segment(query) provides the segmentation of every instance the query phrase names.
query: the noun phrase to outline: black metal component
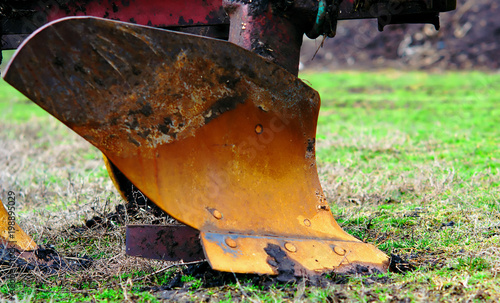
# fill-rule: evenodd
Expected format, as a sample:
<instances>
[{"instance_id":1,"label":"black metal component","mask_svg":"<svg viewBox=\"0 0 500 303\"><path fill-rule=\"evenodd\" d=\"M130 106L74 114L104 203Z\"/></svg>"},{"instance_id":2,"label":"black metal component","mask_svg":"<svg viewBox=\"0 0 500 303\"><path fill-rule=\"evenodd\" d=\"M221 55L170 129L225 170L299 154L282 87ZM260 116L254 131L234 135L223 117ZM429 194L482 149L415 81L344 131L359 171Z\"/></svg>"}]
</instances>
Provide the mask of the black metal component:
<instances>
[{"instance_id":1,"label":"black metal component","mask_svg":"<svg viewBox=\"0 0 500 303\"><path fill-rule=\"evenodd\" d=\"M439 15L438 13L422 13L420 14L400 15L396 15L382 16L378 17L378 27L379 31L383 31L384 27L388 25L399 24L405 24L426 23L434 25L435 29L439 30L440 26Z\"/></svg>"}]
</instances>

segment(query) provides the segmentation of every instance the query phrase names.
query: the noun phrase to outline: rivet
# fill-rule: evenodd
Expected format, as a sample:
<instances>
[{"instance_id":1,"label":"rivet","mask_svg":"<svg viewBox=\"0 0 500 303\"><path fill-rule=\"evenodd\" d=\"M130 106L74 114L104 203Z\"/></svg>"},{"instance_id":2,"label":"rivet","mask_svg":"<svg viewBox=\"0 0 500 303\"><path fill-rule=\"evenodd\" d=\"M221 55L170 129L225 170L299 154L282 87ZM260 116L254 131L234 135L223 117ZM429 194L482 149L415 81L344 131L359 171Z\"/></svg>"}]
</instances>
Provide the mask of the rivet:
<instances>
[{"instance_id":1,"label":"rivet","mask_svg":"<svg viewBox=\"0 0 500 303\"><path fill-rule=\"evenodd\" d=\"M261 134L263 131L263 126L261 124L257 124L255 128L255 132L258 134Z\"/></svg>"},{"instance_id":2,"label":"rivet","mask_svg":"<svg viewBox=\"0 0 500 303\"><path fill-rule=\"evenodd\" d=\"M337 254L341 256L344 256L346 254L346 250L338 246L335 246L333 249L333 251Z\"/></svg>"},{"instance_id":3,"label":"rivet","mask_svg":"<svg viewBox=\"0 0 500 303\"><path fill-rule=\"evenodd\" d=\"M297 250L297 248L291 243L287 243L289 242L285 243L285 245L284 245L287 250L291 252L296 252Z\"/></svg>"},{"instance_id":4,"label":"rivet","mask_svg":"<svg viewBox=\"0 0 500 303\"><path fill-rule=\"evenodd\" d=\"M237 246L237 244L235 240L231 238L226 238L225 241L226 245L232 248L236 248Z\"/></svg>"},{"instance_id":5,"label":"rivet","mask_svg":"<svg viewBox=\"0 0 500 303\"><path fill-rule=\"evenodd\" d=\"M213 212L212 213L215 218L219 220L222 219L222 213L217 210L213 210Z\"/></svg>"},{"instance_id":6,"label":"rivet","mask_svg":"<svg viewBox=\"0 0 500 303\"><path fill-rule=\"evenodd\" d=\"M305 226L310 227L311 225L311 221L307 219L306 218L303 222Z\"/></svg>"}]
</instances>

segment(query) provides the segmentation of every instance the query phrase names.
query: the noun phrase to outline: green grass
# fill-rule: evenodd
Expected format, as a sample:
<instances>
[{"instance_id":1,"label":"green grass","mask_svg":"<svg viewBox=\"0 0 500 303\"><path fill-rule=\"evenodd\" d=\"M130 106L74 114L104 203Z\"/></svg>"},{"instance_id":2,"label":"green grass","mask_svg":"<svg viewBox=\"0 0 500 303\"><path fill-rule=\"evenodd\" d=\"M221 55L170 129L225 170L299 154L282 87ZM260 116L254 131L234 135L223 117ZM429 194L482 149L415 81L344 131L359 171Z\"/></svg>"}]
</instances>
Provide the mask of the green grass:
<instances>
[{"instance_id":1,"label":"green grass","mask_svg":"<svg viewBox=\"0 0 500 303\"><path fill-rule=\"evenodd\" d=\"M26 122L35 117L40 117L50 119L44 110L37 106L33 106L32 102L26 99L23 94L22 94L4 82L2 77L0 81L0 121L7 121ZM14 52L12 51L2 51L4 57L0 69L2 76L7 64Z\"/></svg>"},{"instance_id":2,"label":"green grass","mask_svg":"<svg viewBox=\"0 0 500 303\"><path fill-rule=\"evenodd\" d=\"M13 293L18 293L17 298L20 300L24 300L60 302L123 302L126 298L135 302L159 302L156 297L148 292L132 289L125 291L121 288L114 289L112 288L101 288L91 285L88 288L84 287L83 291L68 291L68 286L63 286L47 287L43 285L37 288L37 285L27 286L22 286L22 283L18 283L12 286L7 283L0 287L0 294L5 296L10 295Z\"/></svg>"},{"instance_id":3,"label":"green grass","mask_svg":"<svg viewBox=\"0 0 500 303\"><path fill-rule=\"evenodd\" d=\"M366 174L378 167L369 164L377 162L389 169L410 171L413 167L432 161L449 162L466 177L471 177L475 172L492 169L493 171L500 167L498 125L500 125L500 75L487 75L478 72L462 73L428 74L420 72L409 72L403 73L388 71L377 73L347 73L302 75L321 93L322 105L318 131L318 140L326 140L333 143L337 141L343 144L329 146L318 151L318 159L323 162L354 161L363 167ZM362 147L357 144L359 140L368 140ZM383 145L376 142L391 143Z\"/></svg>"},{"instance_id":4,"label":"green grass","mask_svg":"<svg viewBox=\"0 0 500 303\"><path fill-rule=\"evenodd\" d=\"M344 229L363 240L374 244L387 253L395 253L411 261L417 269L406 274L389 273L374 277L349 277L348 283L317 287L275 285L266 291L245 281L216 288L206 288L203 280L187 275L182 278L188 287L185 298L197 301L205 295L216 301L229 302L239 299L268 302L295 300L318 302L342 300L357 302L388 302L402 300L425 302L433 301L496 301L500 299L498 281L500 269L500 123L500 75L475 72L424 73L387 70L374 72L304 73L300 76L321 94L322 102L318 125L317 154L319 173L325 193L337 220ZM67 152L57 154L51 165L33 166L29 177L23 169L14 177L0 175L6 187L26 191L26 213L40 212L33 224L41 224L61 209L70 213L85 204L102 205L108 199L115 204L119 202L119 196L110 192L111 184L100 161L100 153L87 145L72 145L80 139L5 84L0 81L0 128L7 130L0 135L0 143L5 145L28 140L33 149L26 161L42 162L52 157L39 157L40 153L48 152L58 146L67 146ZM116 248L123 246L123 230L79 234L68 229L69 223L56 231L31 229L39 242L55 244L60 253L71 255L90 255L121 270L101 269L102 275L95 272L92 280L84 283L76 272L58 280L54 278L5 281L0 286L0 297L31 297L35 300L76 301L94 300L101 301L151 301L156 297L141 287L169 284L174 275L174 270L147 277L164 265L129 259L139 263L124 265L115 260ZM78 213L80 222L93 213ZM27 149L19 148L19 158ZM69 183L80 189L72 191ZM17 166L0 166L5 170Z\"/></svg>"},{"instance_id":5,"label":"green grass","mask_svg":"<svg viewBox=\"0 0 500 303\"><path fill-rule=\"evenodd\" d=\"M382 232L395 232L422 223L421 219L406 217L404 213L409 207L426 206L433 217L432 227L437 228L447 220L460 224L460 232L454 232L449 235L439 235L439 240L448 246L463 244L468 231L462 229L470 226L465 212L476 213L488 223L491 214L498 214L499 208L500 150L500 133L498 129L500 122L500 74L486 74L477 72L430 74L419 72L406 72L387 71L375 73L358 73L310 74L302 75L323 96L318 128L318 159L320 166L333 164L356 171L353 182L360 183L359 191L355 187L346 199L353 199L361 193L365 195L381 195L398 202L378 205L376 215L370 212L371 223ZM398 248L421 249L433 246L437 240L423 232L401 242L384 242L379 246L387 251ZM356 225L368 221L368 217L346 218L340 217L342 226ZM346 182L344 175L333 175L333 182ZM366 238L362 231L354 232L358 237Z\"/></svg>"}]
</instances>

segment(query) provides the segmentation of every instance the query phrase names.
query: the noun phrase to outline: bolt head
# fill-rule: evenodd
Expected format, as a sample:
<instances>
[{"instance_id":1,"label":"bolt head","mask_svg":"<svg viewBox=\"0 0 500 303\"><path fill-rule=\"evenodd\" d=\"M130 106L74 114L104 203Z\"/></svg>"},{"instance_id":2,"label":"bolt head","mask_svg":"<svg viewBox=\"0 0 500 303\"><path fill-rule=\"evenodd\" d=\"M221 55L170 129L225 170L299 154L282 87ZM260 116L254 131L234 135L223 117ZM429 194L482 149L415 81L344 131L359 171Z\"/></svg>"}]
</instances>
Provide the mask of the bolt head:
<instances>
[{"instance_id":1,"label":"bolt head","mask_svg":"<svg viewBox=\"0 0 500 303\"><path fill-rule=\"evenodd\" d=\"M215 218L219 220L222 219L223 215L222 217L222 213L217 210L213 210L213 212L212 213Z\"/></svg>"},{"instance_id":2,"label":"bolt head","mask_svg":"<svg viewBox=\"0 0 500 303\"><path fill-rule=\"evenodd\" d=\"M229 238L229 237L225 239L225 241L226 245L232 248L236 248L237 246L237 244L235 240L231 238Z\"/></svg>"},{"instance_id":3,"label":"bolt head","mask_svg":"<svg viewBox=\"0 0 500 303\"><path fill-rule=\"evenodd\" d=\"M335 246L333 249L333 251L337 254L341 256L344 256L346 254L346 250L338 246Z\"/></svg>"},{"instance_id":4,"label":"bolt head","mask_svg":"<svg viewBox=\"0 0 500 303\"><path fill-rule=\"evenodd\" d=\"M257 134L261 134L263 131L263 126L261 124L257 124L255 127L255 131Z\"/></svg>"},{"instance_id":5,"label":"bolt head","mask_svg":"<svg viewBox=\"0 0 500 303\"><path fill-rule=\"evenodd\" d=\"M286 249L290 252L296 252L297 250L297 248L291 243L288 242L284 244L285 248Z\"/></svg>"}]
</instances>

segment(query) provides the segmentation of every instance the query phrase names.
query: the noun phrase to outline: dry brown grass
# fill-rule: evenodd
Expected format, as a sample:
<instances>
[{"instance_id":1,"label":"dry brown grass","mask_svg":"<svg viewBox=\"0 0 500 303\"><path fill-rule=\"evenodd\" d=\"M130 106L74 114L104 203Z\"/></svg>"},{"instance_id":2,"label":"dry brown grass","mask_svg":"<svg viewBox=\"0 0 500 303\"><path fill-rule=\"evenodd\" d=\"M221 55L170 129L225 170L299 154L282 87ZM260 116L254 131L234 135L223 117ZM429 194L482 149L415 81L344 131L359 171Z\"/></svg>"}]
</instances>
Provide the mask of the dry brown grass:
<instances>
[{"instance_id":1,"label":"dry brown grass","mask_svg":"<svg viewBox=\"0 0 500 303\"><path fill-rule=\"evenodd\" d=\"M124 227L87 229L82 227L86 220L96 215L106 214L114 210L114 206L122 202L111 181L103 172L104 168L100 152L57 121L45 119L41 120L34 119L28 123L11 125L5 124L0 125L0 172L1 196L6 197L8 191L15 191L18 222L27 233L32 235L36 242L45 245L53 245L65 257L75 257L92 256L94 260L90 268L75 274L69 274L64 271L49 275L36 270L23 273L3 267L0 268L0 282L11 281L21 281L26 284L41 283L47 287L63 285L67 291L81 291L81 284L97 281L106 281L113 277L142 270L146 272L153 272L166 262L127 257L124 251ZM107 283L99 282L99 287L112 287L120 281L111 281Z\"/></svg>"}]
</instances>

